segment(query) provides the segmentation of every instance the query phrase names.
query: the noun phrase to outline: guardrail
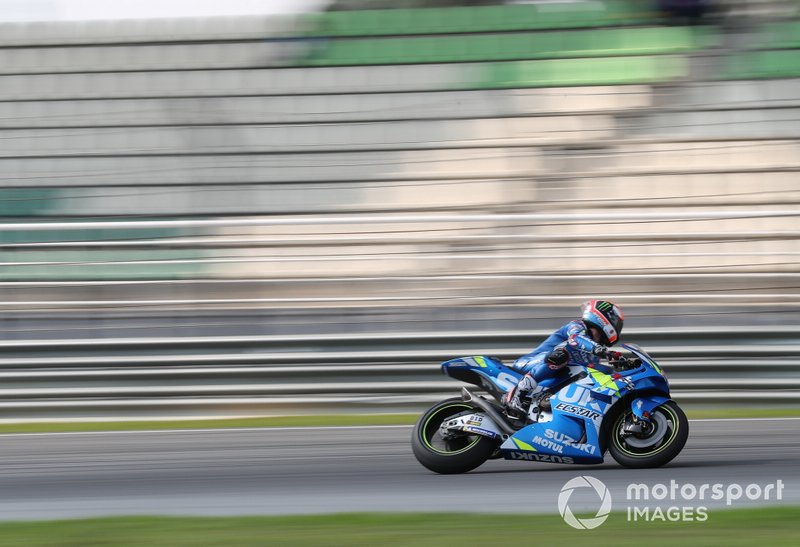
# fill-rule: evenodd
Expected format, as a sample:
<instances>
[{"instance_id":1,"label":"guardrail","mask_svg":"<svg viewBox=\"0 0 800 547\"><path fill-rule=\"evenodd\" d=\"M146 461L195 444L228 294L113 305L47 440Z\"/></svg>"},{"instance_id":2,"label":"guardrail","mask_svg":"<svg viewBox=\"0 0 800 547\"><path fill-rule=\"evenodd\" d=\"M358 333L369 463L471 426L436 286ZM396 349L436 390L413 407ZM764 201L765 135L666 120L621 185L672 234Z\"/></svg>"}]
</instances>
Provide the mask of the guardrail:
<instances>
[{"instance_id":1,"label":"guardrail","mask_svg":"<svg viewBox=\"0 0 800 547\"><path fill-rule=\"evenodd\" d=\"M787 243L798 238L790 223L800 212L777 205L771 209L739 207L708 211L662 211L540 214L406 213L362 214L329 214L151 220L20 222L0 224L0 233L25 233L24 238L10 235L0 248L9 252L1 278L15 283L9 297L0 298L0 309L68 309L92 307L183 306L235 307L350 304L366 307L388 302L410 305L429 300L465 303L549 303L573 298L584 289L578 282L623 272L619 278L639 285L621 284L613 297L624 304L670 300L710 303L767 302L773 305L798 304L797 286L788 282L797 272L798 251ZM191 292L205 281L256 283L264 290L214 294ZM736 281L736 287L688 287L684 284L700 271L718 276L711 282ZM761 231L726 231L720 222L746 219L765 221ZM551 285L521 294L507 282L534 278ZM708 232L683 232L671 223L713 221ZM776 274L781 281L767 288L751 284L763 273ZM562 235L535 228L556 223L576 227ZM122 287L138 282L149 292L129 295ZM633 222L636 229L617 231L602 225ZM26 293L33 284L53 288L46 294ZM180 286L180 293L163 294L166 287ZM422 288L418 284L422 279L440 286ZM728 242L751 242L729 250ZM307 290L308 283L319 283L322 290ZM82 293L66 291L66 287L82 286ZM694 245L677 252L672 245ZM639 223L656 224L639 231ZM565 244L581 242L580 249Z\"/></svg>"},{"instance_id":2,"label":"guardrail","mask_svg":"<svg viewBox=\"0 0 800 547\"><path fill-rule=\"evenodd\" d=\"M591 288L601 282L613 289L603 295L627 308L636 307L652 308L654 301L672 304L730 306L757 305L786 308L800 306L800 294L797 283L800 272L766 273L762 272L703 274L686 273L657 275L619 274L572 275L453 273L446 272L434 275L404 275L335 277L317 276L297 278L147 280L55 281L0 282L0 292L8 290L8 296L0 302L0 312L24 314L31 311L68 312L72 310L139 309L219 309L310 309L381 306L458 305L538 306L571 305L595 297ZM305 289L323 284L326 290L319 296ZM468 282L481 283L483 294L469 289ZM272 296L251 296L258 291ZM768 290L756 285L756 283L769 284ZM663 289L656 293L654 286L659 283ZM687 290L686 283L692 283L693 287Z\"/></svg>"},{"instance_id":3,"label":"guardrail","mask_svg":"<svg viewBox=\"0 0 800 547\"><path fill-rule=\"evenodd\" d=\"M781 210L738 209L734 211L605 213L515 214L431 214L331 215L242 218L174 220L107 221L43 222L21 222L0 224L0 231L98 230L107 229L194 228L259 226L322 226L342 224L360 224L460 223L528 222L535 223L572 222L667 221L691 220L783 218L800 216L800 210L795 209Z\"/></svg>"},{"instance_id":4,"label":"guardrail","mask_svg":"<svg viewBox=\"0 0 800 547\"><path fill-rule=\"evenodd\" d=\"M496 355L508 361L530 350L530 346L550 332L465 332L335 335L179 337L6 341L0 342L4 356L0 361L0 420L139 418L180 416L243 416L285 413L416 410L433 401L454 395L461 384L440 374L439 363L453 357L478 354ZM645 347L666 368L676 400L697 403L737 404L743 402L762 404L800 404L800 327L754 327L744 335L721 327L701 328L629 329L626 338Z\"/></svg>"}]
</instances>

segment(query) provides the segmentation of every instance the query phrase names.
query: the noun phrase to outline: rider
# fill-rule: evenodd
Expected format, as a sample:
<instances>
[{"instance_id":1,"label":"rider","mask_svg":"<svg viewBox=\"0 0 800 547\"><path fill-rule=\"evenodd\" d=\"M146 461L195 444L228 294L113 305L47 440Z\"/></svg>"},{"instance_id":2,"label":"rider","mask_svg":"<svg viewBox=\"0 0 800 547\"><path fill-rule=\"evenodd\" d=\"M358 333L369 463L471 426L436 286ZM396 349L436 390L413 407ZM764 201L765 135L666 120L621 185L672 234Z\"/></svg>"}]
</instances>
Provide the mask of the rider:
<instances>
[{"instance_id":1,"label":"rider","mask_svg":"<svg viewBox=\"0 0 800 547\"><path fill-rule=\"evenodd\" d=\"M580 320L571 321L556 331L530 353L517 359L512 367L526 373L514 388L507 393L504 402L507 408L514 413L524 415L526 411L520 401L520 397L525 394L533 395L542 391L543 387L539 385L544 379L567 375L566 364L580 365L594 367L600 364L600 357L618 361L622 354L607 348L617 342L622 331L624 316L622 310L611 302L600 300L589 300L582 305L582 315Z\"/></svg>"}]
</instances>

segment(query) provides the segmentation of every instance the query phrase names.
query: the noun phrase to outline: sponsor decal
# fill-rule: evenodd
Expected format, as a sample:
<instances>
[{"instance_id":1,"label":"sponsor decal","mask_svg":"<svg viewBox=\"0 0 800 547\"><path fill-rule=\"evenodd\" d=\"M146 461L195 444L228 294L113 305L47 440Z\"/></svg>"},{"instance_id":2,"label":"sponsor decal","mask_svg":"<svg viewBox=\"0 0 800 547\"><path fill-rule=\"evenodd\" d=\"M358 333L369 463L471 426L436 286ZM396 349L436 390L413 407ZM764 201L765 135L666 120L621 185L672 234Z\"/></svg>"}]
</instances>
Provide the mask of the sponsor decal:
<instances>
[{"instance_id":1,"label":"sponsor decal","mask_svg":"<svg viewBox=\"0 0 800 547\"><path fill-rule=\"evenodd\" d=\"M563 445L557 443L553 441L536 435L533 439L533 442L543 447L559 453L563 453Z\"/></svg>"},{"instance_id":2,"label":"sponsor decal","mask_svg":"<svg viewBox=\"0 0 800 547\"><path fill-rule=\"evenodd\" d=\"M568 386L558 394L558 398L563 402L572 403L603 413L609 405L596 399L595 394L588 388L576 383ZM588 376L585 380L592 384L594 383Z\"/></svg>"},{"instance_id":3,"label":"sponsor decal","mask_svg":"<svg viewBox=\"0 0 800 547\"><path fill-rule=\"evenodd\" d=\"M486 436L493 437L491 438L497 437L497 433L493 432L493 431L478 427L472 426L466 426L464 429L467 431Z\"/></svg>"},{"instance_id":4,"label":"sponsor decal","mask_svg":"<svg viewBox=\"0 0 800 547\"><path fill-rule=\"evenodd\" d=\"M564 403L559 403L555 408L564 412L588 419L595 420L601 418L601 413L593 411L586 408Z\"/></svg>"},{"instance_id":5,"label":"sponsor decal","mask_svg":"<svg viewBox=\"0 0 800 547\"><path fill-rule=\"evenodd\" d=\"M610 303L605 301L602 301L597 303L596 307L598 311L608 311L612 309L613 307L614 306Z\"/></svg>"},{"instance_id":6,"label":"sponsor decal","mask_svg":"<svg viewBox=\"0 0 800 547\"><path fill-rule=\"evenodd\" d=\"M555 440L559 442L567 443L571 443L577 441L570 436L563 433L550 429L546 429L544 433L546 438Z\"/></svg>"},{"instance_id":7,"label":"sponsor decal","mask_svg":"<svg viewBox=\"0 0 800 547\"><path fill-rule=\"evenodd\" d=\"M594 454L596 450L596 446L588 443L581 443L577 440L570 437L569 435L549 429L544 432L546 438L562 443L568 447L592 454ZM559 448L558 453L562 452ZM535 437L533 441L537 441Z\"/></svg>"},{"instance_id":8,"label":"sponsor decal","mask_svg":"<svg viewBox=\"0 0 800 547\"><path fill-rule=\"evenodd\" d=\"M576 449L593 455L596 451L596 446L588 443L578 443L569 446Z\"/></svg>"},{"instance_id":9,"label":"sponsor decal","mask_svg":"<svg viewBox=\"0 0 800 547\"><path fill-rule=\"evenodd\" d=\"M564 456L550 455L540 454L528 452L510 452L511 459L518 460L537 461L551 463L561 463L570 464L574 463L573 458Z\"/></svg>"},{"instance_id":10,"label":"sponsor decal","mask_svg":"<svg viewBox=\"0 0 800 547\"><path fill-rule=\"evenodd\" d=\"M614 378L617 382L621 382L624 384L624 388L629 389L633 389L634 387L633 381L628 377L626 376L622 376L618 374L614 376Z\"/></svg>"}]
</instances>

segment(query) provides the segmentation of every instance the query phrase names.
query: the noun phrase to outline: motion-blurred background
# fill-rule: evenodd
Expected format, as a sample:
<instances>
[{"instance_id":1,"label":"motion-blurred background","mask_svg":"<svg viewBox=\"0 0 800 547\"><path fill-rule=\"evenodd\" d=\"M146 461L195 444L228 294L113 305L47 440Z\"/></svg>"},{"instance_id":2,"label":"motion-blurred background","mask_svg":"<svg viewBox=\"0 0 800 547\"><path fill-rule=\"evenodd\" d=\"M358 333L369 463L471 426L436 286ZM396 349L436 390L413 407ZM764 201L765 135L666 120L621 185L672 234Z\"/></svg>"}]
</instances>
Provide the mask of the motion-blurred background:
<instances>
[{"instance_id":1,"label":"motion-blurred background","mask_svg":"<svg viewBox=\"0 0 800 547\"><path fill-rule=\"evenodd\" d=\"M680 402L724 406L797 405L800 389L800 245L800 3L794 0L642 1L407 1L265 2L276 14L105 20L50 16L63 3L52 2L7 2L0 30L0 287L0 415L4 420L255 415L420 409L458 386L438 373L438 362L465 354L491 354L508 360L527 352L555 328L578 315L580 302L591 297L612 299L626 310L625 340L641 344L665 365Z\"/></svg>"}]
</instances>

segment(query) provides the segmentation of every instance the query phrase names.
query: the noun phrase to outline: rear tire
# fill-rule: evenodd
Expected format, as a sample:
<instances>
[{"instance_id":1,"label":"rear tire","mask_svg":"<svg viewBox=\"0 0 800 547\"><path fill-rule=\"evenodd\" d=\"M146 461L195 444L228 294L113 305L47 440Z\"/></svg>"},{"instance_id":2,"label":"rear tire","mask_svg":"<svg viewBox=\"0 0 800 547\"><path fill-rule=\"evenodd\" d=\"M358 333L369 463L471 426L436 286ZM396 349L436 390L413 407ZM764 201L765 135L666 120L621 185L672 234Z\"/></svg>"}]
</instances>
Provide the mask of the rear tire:
<instances>
[{"instance_id":1,"label":"rear tire","mask_svg":"<svg viewBox=\"0 0 800 547\"><path fill-rule=\"evenodd\" d=\"M487 437L465 433L453 439L445 440L439 432L440 424L456 416L480 411L458 398L451 398L436 404L423 414L414 426L412 434L412 450L417 460L426 468L439 474L453 474L464 473L476 468L486 461L496 449L498 442Z\"/></svg>"},{"instance_id":2,"label":"rear tire","mask_svg":"<svg viewBox=\"0 0 800 547\"><path fill-rule=\"evenodd\" d=\"M674 459L682 450L688 438L689 430L688 421L684 413L674 401L669 401L653 410L650 417L653 428L648 433L625 436L621 434L622 426L631 414L630 408L620 414L614 421L610 432L608 444L609 451L614 459L624 467L633 468L652 468L662 466ZM648 444L649 439L653 439L652 444Z\"/></svg>"}]
</instances>

